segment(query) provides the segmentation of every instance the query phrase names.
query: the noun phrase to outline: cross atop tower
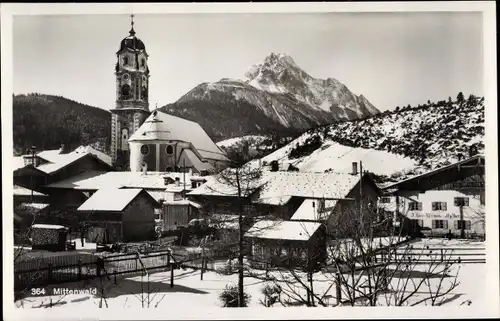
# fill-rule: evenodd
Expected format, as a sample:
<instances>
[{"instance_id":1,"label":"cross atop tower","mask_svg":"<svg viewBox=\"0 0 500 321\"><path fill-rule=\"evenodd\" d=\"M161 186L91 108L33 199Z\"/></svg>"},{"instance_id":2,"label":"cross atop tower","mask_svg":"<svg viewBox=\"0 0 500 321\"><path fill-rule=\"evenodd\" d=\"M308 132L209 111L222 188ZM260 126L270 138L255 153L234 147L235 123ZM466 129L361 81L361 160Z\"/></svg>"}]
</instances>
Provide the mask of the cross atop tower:
<instances>
[{"instance_id":1,"label":"cross atop tower","mask_svg":"<svg viewBox=\"0 0 500 321\"><path fill-rule=\"evenodd\" d=\"M131 36L134 36L135 35L135 31L133 27L134 23L133 18L134 18L134 14L132 14L130 15L131 19L131 28L130 32L129 32Z\"/></svg>"}]
</instances>

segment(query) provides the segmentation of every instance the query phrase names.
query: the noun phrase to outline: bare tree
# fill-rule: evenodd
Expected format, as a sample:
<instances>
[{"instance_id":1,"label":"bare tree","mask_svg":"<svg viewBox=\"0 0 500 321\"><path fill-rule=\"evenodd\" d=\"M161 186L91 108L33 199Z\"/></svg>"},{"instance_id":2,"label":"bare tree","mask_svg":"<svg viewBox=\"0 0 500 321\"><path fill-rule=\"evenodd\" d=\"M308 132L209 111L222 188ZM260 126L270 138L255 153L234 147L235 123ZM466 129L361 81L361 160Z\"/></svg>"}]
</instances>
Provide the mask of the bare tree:
<instances>
[{"instance_id":1,"label":"bare tree","mask_svg":"<svg viewBox=\"0 0 500 321\"><path fill-rule=\"evenodd\" d=\"M265 182L265 176L261 168L249 162L252 156L248 154L247 147L239 150L233 150L231 157L232 162L229 167L217 173L213 176L202 187L212 196L229 199L231 203L230 208L225 210L226 214L234 215L238 219L227 222L223 216L216 217L212 214L220 210L209 206L214 203L213 198L209 199L199 199L197 200L208 205L204 207L213 224L217 225L230 223L238 231L237 238L228 239L218 243L219 248L227 248L236 247L238 278L238 306L242 307L245 301L244 290L244 276L245 266L244 257L246 252L247 246L244 236L245 230L258 220L257 211L254 211L254 204L252 199ZM208 247L210 242L205 242L203 246Z\"/></svg>"},{"instance_id":2,"label":"bare tree","mask_svg":"<svg viewBox=\"0 0 500 321\"><path fill-rule=\"evenodd\" d=\"M414 248L410 242L411 238L403 234L402 224L397 227L393 225L392 218L382 218L375 207L364 206L362 212L353 207L345 207L341 214L329 220L326 227L328 240L327 258L318 272L314 273L317 279L328 284L319 291L314 289L313 273L305 273L295 268L288 268L284 265L277 268L273 276L267 279L282 287L282 304L288 305L295 304L329 306L329 298L336 298L338 304L375 306L380 305L400 306L405 305L440 305L449 300L448 296L459 284L457 280L458 271L452 272L461 259L455 257L451 251L434 251L430 248ZM335 294L330 294L335 290Z\"/></svg>"}]
</instances>

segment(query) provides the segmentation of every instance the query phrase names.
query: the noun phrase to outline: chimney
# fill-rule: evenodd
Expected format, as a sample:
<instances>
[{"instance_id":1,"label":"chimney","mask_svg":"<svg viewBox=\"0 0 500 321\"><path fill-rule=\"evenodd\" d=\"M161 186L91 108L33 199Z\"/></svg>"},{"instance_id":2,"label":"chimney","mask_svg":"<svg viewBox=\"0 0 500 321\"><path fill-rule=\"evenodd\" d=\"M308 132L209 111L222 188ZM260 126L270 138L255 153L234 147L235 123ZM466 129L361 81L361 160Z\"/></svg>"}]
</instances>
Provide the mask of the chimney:
<instances>
[{"instance_id":1,"label":"chimney","mask_svg":"<svg viewBox=\"0 0 500 321\"><path fill-rule=\"evenodd\" d=\"M68 147L68 146L63 143L60 146L59 154L67 154L69 152Z\"/></svg>"},{"instance_id":2,"label":"chimney","mask_svg":"<svg viewBox=\"0 0 500 321\"><path fill-rule=\"evenodd\" d=\"M458 161L461 161L463 157L464 156L460 153L457 155Z\"/></svg>"},{"instance_id":3,"label":"chimney","mask_svg":"<svg viewBox=\"0 0 500 321\"><path fill-rule=\"evenodd\" d=\"M352 175L357 175L358 173L357 162L352 162Z\"/></svg>"},{"instance_id":4,"label":"chimney","mask_svg":"<svg viewBox=\"0 0 500 321\"><path fill-rule=\"evenodd\" d=\"M477 148L474 146L470 146L469 149L469 157L472 157L476 155L477 153Z\"/></svg>"},{"instance_id":5,"label":"chimney","mask_svg":"<svg viewBox=\"0 0 500 321\"><path fill-rule=\"evenodd\" d=\"M175 182L176 186L180 186L180 178L179 177L175 177Z\"/></svg>"}]
</instances>

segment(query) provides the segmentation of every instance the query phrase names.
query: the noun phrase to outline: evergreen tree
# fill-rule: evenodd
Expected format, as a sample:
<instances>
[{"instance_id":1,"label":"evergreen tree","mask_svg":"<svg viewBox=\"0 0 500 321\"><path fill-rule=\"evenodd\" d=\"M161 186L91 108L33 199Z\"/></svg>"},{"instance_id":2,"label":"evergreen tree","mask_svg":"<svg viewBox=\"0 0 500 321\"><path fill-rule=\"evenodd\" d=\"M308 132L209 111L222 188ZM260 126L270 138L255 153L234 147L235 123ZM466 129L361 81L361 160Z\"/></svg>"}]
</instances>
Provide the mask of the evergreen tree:
<instances>
[{"instance_id":1,"label":"evergreen tree","mask_svg":"<svg viewBox=\"0 0 500 321\"><path fill-rule=\"evenodd\" d=\"M457 102L461 103L462 102L464 101L464 96L462 92L459 92L458 96L457 94Z\"/></svg>"}]
</instances>

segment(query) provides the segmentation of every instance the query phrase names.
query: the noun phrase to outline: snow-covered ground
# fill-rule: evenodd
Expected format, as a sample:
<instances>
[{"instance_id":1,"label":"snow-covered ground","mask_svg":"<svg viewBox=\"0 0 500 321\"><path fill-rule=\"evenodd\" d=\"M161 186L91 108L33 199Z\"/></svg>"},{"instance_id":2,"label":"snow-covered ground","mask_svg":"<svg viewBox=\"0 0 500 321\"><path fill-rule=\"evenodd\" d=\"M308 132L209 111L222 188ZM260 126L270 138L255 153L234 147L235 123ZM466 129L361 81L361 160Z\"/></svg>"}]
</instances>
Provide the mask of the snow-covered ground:
<instances>
[{"instance_id":1,"label":"snow-covered ground","mask_svg":"<svg viewBox=\"0 0 500 321\"><path fill-rule=\"evenodd\" d=\"M237 137L224 140L217 142L216 145L221 148L226 148L231 147L243 141L248 141L257 143L261 142L267 138L266 136L254 135L246 135L248 136Z\"/></svg>"},{"instance_id":2,"label":"snow-covered ground","mask_svg":"<svg viewBox=\"0 0 500 321\"><path fill-rule=\"evenodd\" d=\"M184 270L175 270L174 277L174 287L170 289L170 272L162 272L151 274L149 279L150 295L151 300L150 307L159 306L170 307L174 306L179 309L192 307L201 308L211 308L221 306L218 296L227 284L237 285L237 274L229 275L222 275L215 272L205 272L202 281L199 270L188 269ZM464 302L470 301L474 304L483 300L485 296L484 289L486 280L484 264L461 264L458 279L460 283L447 297L447 304L459 306ZM107 299L108 307L113 309L125 307L141 307L141 276L126 278L118 278L116 286L112 281L105 281L105 295ZM76 307L86 309L98 308L100 296L91 294L71 294L69 295L60 295L29 297L17 302L17 307L32 308L39 307L49 303L51 298L53 303L58 302L57 307L74 309ZM314 277L314 292L321 297L326 294L331 305L335 305L335 287L330 287L334 281L331 274L318 273ZM245 277L245 289L251 297L249 307L255 307L262 306L259 300L265 300L261 290L267 281L254 277ZM89 284L77 283L59 285L46 288L47 293L51 293L53 287L61 288L80 289L100 288L98 281L94 281ZM305 297L305 289L295 282L291 286L295 291ZM421 292L416 295L410 303L414 302L426 294L427 287L423 287ZM291 278L289 274L274 273L278 279ZM458 270L458 266L449 274L454 276ZM417 272L422 269L425 267L417 267ZM392 282L398 282L398 277ZM147 285L143 284L145 292ZM384 300L379 303L385 305ZM284 288L284 282L280 282ZM302 276L304 281L306 276Z\"/></svg>"},{"instance_id":3,"label":"snow-covered ground","mask_svg":"<svg viewBox=\"0 0 500 321\"><path fill-rule=\"evenodd\" d=\"M316 150L309 155L296 159L290 159L288 156L291 150L296 143L303 143L309 136L306 133L289 144L266 156L261 160L269 163L274 160L285 163L290 163L297 167L302 171L309 172L323 172L326 170L331 170L335 172L352 172L352 163L362 161L363 170L372 172L381 175L391 175L397 172L405 172L413 170L417 165L416 161L406 157L384 151L362 148L356 148L342 145L333 141L325 142L322 147Z\"/></svg>"},{"instance_id":4,"label":"snow-covered ground","mask_svg":"<svg viewBox=\"0 0 500 321\"><path fill-rule=\"evenodd\" d=\"M176 309L211 308L221 306L218 296L227 284L237 285L237 274L229 275L222 275L215 272L205 272L201 281L200 270L186 269L174 270L174 287L170 288L170 271L151 274L149 278L150 297L151 301L150 307L176 307ZM449 273L450 278L445 279L445 284L449 283L458 272L459 285L446 296L444 304L454 306L479 304L486 297L485 288L487 280L485 264L460 264L452 267ZM142 281L140 276L118 278L116 286L113 279L104 282L104 289L108 307L112 309L127 307L141 307L141 284L146 294L147 285ZM40 307L49 303L51 298L53 304L57 302L56 307L67 308L91 309L99 307L100 295L82 293L77 294L28 297L15 303L17 307L32 308ZM256 307L262 306L260 300L264 299L261 289L266 284L264 271L253 271L251 276L245 277L245 289L251 297L249 307ZM326 294L330 305L335 304L335 288L332 274L325 272L319 272L314 275L314 293L321 297ZM483 246L485 244L456 240L426 240L421 243L433 246L445 246L460 247ZM51 293L53 287L62 288L81 289L100 288L98 280L93 280L89 284L77 283L64 284L46 288L47 294ZM282 281L288 279L293 281L290 287L305 297L305 290L291 276L289 272L272 272L269 274ZM409 302L411 304L422 298L428 291L427 287L423 287ZM416 268L412 280L417 282L421 275L421 271L427 267L423 265ZM436 287L440 279L436 278L431 281L432 287ZM381 298L379 305L386 305L385 299ZM299 277L305 281L305 275L299 272ZM392 282L398 282L403 277L396 277ZM285 283L280 282L283 288L288 287ZM286 294L282 294L282 299L286 298Z\"/></svg>"}]
</instances>

